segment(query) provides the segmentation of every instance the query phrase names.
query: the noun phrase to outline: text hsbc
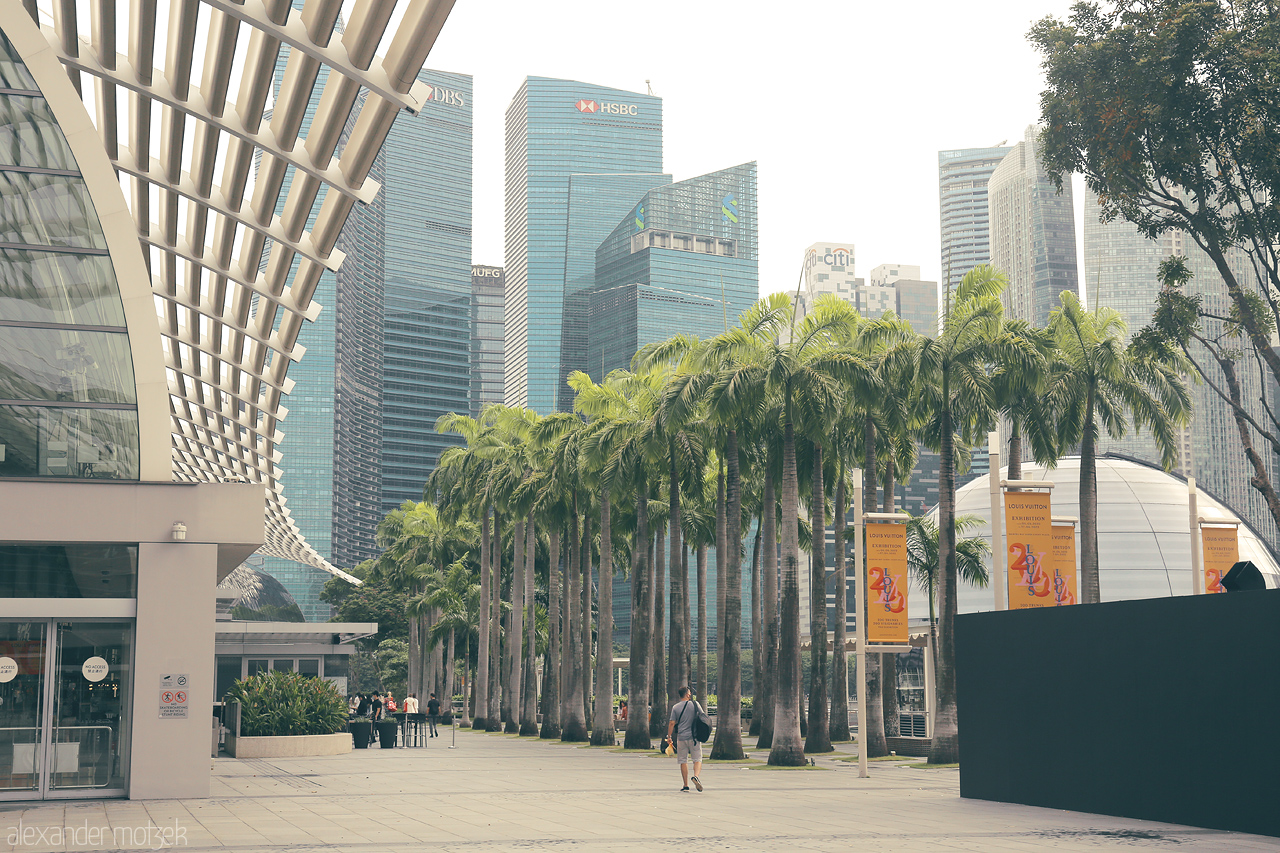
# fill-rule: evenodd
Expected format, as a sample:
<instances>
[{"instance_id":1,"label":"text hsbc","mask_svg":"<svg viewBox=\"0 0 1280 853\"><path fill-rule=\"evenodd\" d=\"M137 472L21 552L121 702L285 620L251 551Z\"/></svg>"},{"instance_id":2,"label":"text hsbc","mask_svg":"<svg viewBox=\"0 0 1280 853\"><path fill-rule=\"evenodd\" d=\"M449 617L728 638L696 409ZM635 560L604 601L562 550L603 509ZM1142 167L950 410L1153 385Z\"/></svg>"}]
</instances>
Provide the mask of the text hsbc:
<instances>
[{"instance_id":1,"label":"text hsbc","mask_svg":"<svg viewBox=\"0 0 1280 853\"><path fill-rule=\"evenodd\" d=\"M631 105L616 103L600 103L600 112L615 114L635 116L639 115L637 105Z\"/></svg>"}]
</instances>

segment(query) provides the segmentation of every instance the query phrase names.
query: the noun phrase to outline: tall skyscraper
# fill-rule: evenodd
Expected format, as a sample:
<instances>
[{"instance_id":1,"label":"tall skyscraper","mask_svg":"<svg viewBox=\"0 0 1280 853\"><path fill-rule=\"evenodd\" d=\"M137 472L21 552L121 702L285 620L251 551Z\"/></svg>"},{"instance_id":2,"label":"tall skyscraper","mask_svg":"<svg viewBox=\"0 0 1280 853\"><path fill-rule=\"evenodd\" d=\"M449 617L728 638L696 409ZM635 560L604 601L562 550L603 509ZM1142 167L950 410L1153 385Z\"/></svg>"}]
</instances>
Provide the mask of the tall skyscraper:
<instances>
[{"instance_id":1,"label":"tall skyscraper","mask_svg":"<svg viewBox=\"0 0 1280 853\"><path fill-rule=\"evenodd\" d=\"M470 397L472 417L477 417L486 404L503 402L504 374L505 280L503 267L472 265Z\"/></svg>"},{"instance_id":2,"label":"tall skyscraper","mask_svg":"<svg viewBox=\"0 0 1280 853\"><path fill-rule=\"evenodd\" d=\"M290 372L296 386L288 399L286 474L288 505L299 528L322 556L345 568L377 555L375 528L382 516L406 499L421 500L424 481L449 439L434 432L435 418L448 411L468 412L470 379L471 77L425 70L418 77L432 89L419 115L399 114L369 174L382 188L372 202L353 209L337 245L347 256L338 273L323 273L314 299L326 309L298 335L307 357ZM329 574L289 561L268 557L264 567L291 592L309 621L328 619L329 607L317 598ZM313 117L325 80L319 79L303 124ZM282 49L277 71L278 87L289 51ZM324 197L316 199L313 217Z\"/></svg>"},{"instance_id":3,"label":"tall skyscraper","mask_svg":"<svg viewBox=\"0 0 1280 853\"><path fill-rule=\"evenodd\" d=\"M948 150L938 152L940 206L942 290L939 295L939 312L945 310L946 294L957 286L965 274L975 267L990 262L987 183L992 173L1011 149L1003 146Z\"/></svg>"},{"instance_id":4,"label":"tall skyscraper","mask_svg":"<svg viewBox=\"0 0 1280 853\"><path fill-rule=\"evenodd\" d=\"M991 264L1009 276L1009 285L1002 296L1006 311L1039 327L1045 326L1052 310L1060 304L1060 295L1064 290L1080 294L1076 255L1073 199L1070 182L1065 182L1061 194L1056 190L1040 162L1036 128L1028 126L1024 141L1017 143L991 175L988 184L990 251Z\"/></svg>"},{"instance_id":5,"label":"tall skyscraper","mask_svg":"<svg viewBox=\"0 0 1280 853\"><path fill-rule=\"evenodd\" d=\"M1100 208L1095 193L1086 193L1084 215L1084 258L1091 303L1115 309L1126 321L1130 338L1150 322L1160 289L1157 272L1160 263L1169 256L1183 255L1194 276L1185 291L1201 298L1203 311L1227 317L1232 307L1224 281L1207 255L1183 232L1170 232L1152 241L1125 220L1099 221ZM1248 484L1253 473L1244 453L1231 409L1207 384L1192 385L1193 414L1190 426L1181 432L1177 471L1185 476L1194 476L1198 484L1251 523L1272 549L1280 549L1280 535L1262 496ZM1243 399L1256 418L1265 423L1267 415L1260 400L1265 394L1273 406L1276 388L1264 388L1255 369L1242 366L1238 371ZM1149 432L1145 431L1115 441L1103 435L1099 449L1115 451L1158 463L1161 457ZM1242 252L1228 256L1232 268L1240 281L1252 281L1254 274ZM1217 369L1208 353L1197 345L1192 354L1216 376ZM1277 474L1276 455L1263 453L1273 482ZM1211 335L1221 334L1221 323L1205 320L1206 331Z\"/></svg>"},{"instance_id":6,"label":"tall skyscraper","mask_svg":"<svg viewBox=\"0 0 1280 853\"><path fill-rule=\"evenodd\" d=\"M372 205L364 212L381 216L384 344L383 367L381 509L386 514L406 500L423 500L423 486L442 452L458 440L435 431L435 419L448 412L469 412L471 340L470 324L472 233L472 78L468 75L424 70L418 78L433 88L424 108L417 117L400 116L379 156L384 186L380 210Z\"/></svg>"},{"instance_id":7,"label":"tall skyscraper","mask_svg":"<svg viewBox=\"0 0 1280 853\"><path fill-rule=\"evenodd\" d=\"M506 310L505 399L509 405L530 407L543 414L570 407L572 397L564 380L573 369L587 369L587 330L585 324L588 293L594 284L595 250L647 190L672 182L669 175L662 174L662 101L658 97L568 80L528 77L514 97L506 113L506 210L505 233Z\"/></svg>"},{"instance_id":8,"label":"tall skyscraper","mask_svg":"<svg viewBox=\"0 0 1280 853\"><path fill-rule=\"evenodd\" d=\"M756 176L756 164L752 162L650 190L637 201L596 251L594 267L595 285L589 299L588 372L598 380L616 368L626 368L639 347L666 339L677 332L708 338L721 333L757 300L759 293Z\"/></svg>"}]
</instances>

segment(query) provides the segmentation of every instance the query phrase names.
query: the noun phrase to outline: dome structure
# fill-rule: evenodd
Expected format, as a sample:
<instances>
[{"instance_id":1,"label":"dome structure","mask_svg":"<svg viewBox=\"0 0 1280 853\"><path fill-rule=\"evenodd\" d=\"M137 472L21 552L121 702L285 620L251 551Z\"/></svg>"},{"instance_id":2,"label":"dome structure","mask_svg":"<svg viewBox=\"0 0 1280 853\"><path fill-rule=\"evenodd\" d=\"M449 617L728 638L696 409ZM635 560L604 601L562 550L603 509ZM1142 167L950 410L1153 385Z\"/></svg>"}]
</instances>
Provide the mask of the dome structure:
<instances>
[{"instance_id":1,"label":"dome structure","mask_svg":"<svg viewBox=\"0 0 1280 853\"><path fill-rule=\"evenodd\" d=\"M1142 462L1116 456L1100 456L1096 461L1098 499L1099 586L1102 602L1192 594L1191 539L1189 524L1189 495L1185 480ZM1239 559L1253 561L1265 577L1268 588L1280 587L1280 565L1258 534L1223 504L1198 488L1197 508L1201 517L1238 521ZM1079 517L1079 457L1067 457L1054 469L1023 463L1023 479L1052 481L1052 514ZM956 514L978 516L983 523L969 534L990 541L990 495L988 478L982 476L956 491ZM960 613L993 610L993 589L977 587L961 582L958 589L958 608ZM928 613L928 605L922 593L913 587L909 606L914 614ZM937 508L930 513L936 521Z\"/></svg>"}]
</instances>

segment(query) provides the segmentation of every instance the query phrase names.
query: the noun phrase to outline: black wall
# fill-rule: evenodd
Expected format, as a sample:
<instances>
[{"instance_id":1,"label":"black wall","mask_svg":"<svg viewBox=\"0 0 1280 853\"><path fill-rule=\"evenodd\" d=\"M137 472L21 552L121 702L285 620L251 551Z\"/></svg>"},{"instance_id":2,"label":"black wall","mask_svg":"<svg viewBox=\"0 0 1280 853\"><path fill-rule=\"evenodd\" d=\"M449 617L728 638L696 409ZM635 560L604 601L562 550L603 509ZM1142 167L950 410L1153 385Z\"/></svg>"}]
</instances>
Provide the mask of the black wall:
<instances>
[{"instance_id":1,"label":"black wall","mask_svg":"<svg viewBox=\"0 0 1280 853\"><path fill-rule=\"evenodd\" d=\"M958 616L956 649L961 757L961 796L1280 836L1280 589Z\"/></svg>"}]
</instances>

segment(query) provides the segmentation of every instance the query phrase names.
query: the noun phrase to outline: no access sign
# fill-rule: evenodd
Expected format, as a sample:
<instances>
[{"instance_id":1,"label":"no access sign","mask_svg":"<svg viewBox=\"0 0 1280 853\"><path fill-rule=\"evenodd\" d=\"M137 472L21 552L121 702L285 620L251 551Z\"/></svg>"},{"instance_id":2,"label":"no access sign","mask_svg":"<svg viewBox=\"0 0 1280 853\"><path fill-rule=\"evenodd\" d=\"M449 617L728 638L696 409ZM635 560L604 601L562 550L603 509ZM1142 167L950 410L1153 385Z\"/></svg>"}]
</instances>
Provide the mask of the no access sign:
<instances>
[{"instance_id":1,"label":"no access sign","mask_svg":"<svg viewBox=\"0 0 1280 853\"><path fill-rule=\"evenodd\" d=\"M188 719L188 692L186 688L188 683L188 678L186 674L166 674L161 676L161 689L159 693L159 719Z\"/></svg>"}]
</instances>

